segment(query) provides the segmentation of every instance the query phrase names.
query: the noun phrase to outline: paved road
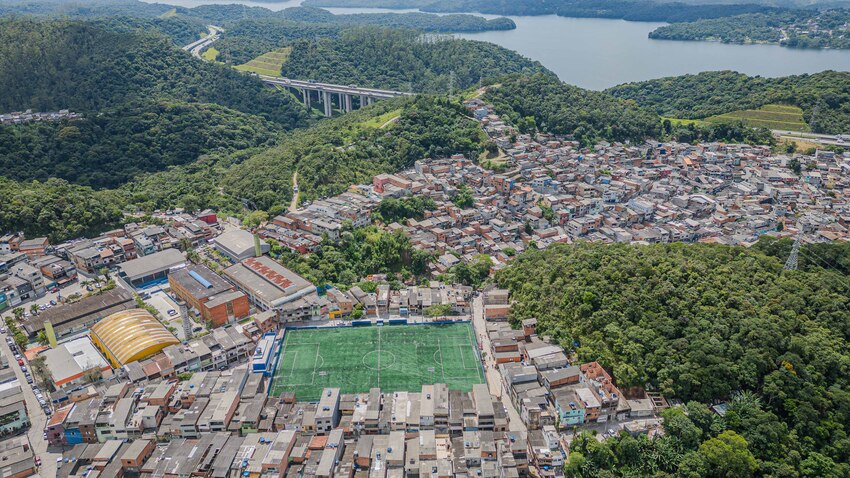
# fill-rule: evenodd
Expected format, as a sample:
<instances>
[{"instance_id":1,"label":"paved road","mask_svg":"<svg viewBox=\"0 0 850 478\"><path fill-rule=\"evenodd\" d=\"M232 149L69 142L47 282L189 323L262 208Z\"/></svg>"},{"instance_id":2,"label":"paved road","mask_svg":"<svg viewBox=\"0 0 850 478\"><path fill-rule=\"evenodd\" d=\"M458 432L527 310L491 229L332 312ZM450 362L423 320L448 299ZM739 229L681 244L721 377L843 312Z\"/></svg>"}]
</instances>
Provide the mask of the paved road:
<instances>
[{"instance_id":1,"label":"paved road","mask_svg":"<svg viewBox=\"0 0 850 478\"><path fill-rule=\"evenodd\" d=\"M213 25L208 25L209 32L208 36L183 47L183 50L189 51L194 57L201 59L201 51L217 40L218 40L223 29Z\"/></svg>"},{"instance_id":2,"label":"paved road","mask_svg":"<svg viewBox=\"0 0 850 478\"><path fill-rule=\"evenodd\" d=\"M794 139L801 139L820 144L846 147L850 147L850 141L845 140L845 135L834 135L820 134L808 132L804 132L784 130L771 130L774 135L781 138Z\"/></svg>"},{"instance_id":3,"label":"paved road","mask_svg":"<svg viewBox=\"0 0 850 478\"><path fill-rule=\"evenodd\" d=\"M38 475L45 478L52 478L56 476L56 459L62 455L58 453L47 452L47 441L43 439L43 431L47 422L47 417L42 409L16 360L5 339L6 334L1 334L0 349L4 355L9 358L9 365L15 372L21 385L26 403L31 425L28 435L34 454L42 459L42 465L38 471Z\"/></svg>"},{"instance_id":4,"label":"paved road","mask_svg":"<svg viewBox=\"0 0 850 478\"><path fill-rule=\"evenodd\" d=\"M473 325L478 338L478 342L483 346L482 355L486 352L485 362L487 383L491 394L501 399L504 406L507 411L510 422L510 431L517 432L521 432L523 436L527 436L527 428L513 404L508 393L503 388L501 377L491 353L491 347L489 337L486 330L486 322L484 318L483 296L479 295L473 299Z\"/></svg>"}]
</instances>

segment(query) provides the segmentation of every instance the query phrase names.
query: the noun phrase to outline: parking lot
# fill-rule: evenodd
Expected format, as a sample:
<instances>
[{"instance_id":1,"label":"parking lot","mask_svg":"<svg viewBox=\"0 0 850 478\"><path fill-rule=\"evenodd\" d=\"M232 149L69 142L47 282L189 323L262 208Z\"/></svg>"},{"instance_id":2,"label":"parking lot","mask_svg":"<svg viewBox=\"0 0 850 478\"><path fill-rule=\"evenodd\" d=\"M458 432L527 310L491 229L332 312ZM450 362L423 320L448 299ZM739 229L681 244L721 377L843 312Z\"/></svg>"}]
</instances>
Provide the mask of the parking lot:
<instances>
[{"instance_id":1,"label":"parking lot","mask_svg":"<svg viewBox=\"0 0 850 478\"><path fill-rule=\"evenodd\" d=\"M145 291L150 295L145 302L157 309L161 318L167 325L175 328L175 334L178 339L182 341L186 340L185 334L183 328L183 320L193 320L190 318L183 317L177 305L174 301L165 291L160 288ZM204 330L204 324L192 321L192 328L195 334Z\"/></svg>"}]
</instances>

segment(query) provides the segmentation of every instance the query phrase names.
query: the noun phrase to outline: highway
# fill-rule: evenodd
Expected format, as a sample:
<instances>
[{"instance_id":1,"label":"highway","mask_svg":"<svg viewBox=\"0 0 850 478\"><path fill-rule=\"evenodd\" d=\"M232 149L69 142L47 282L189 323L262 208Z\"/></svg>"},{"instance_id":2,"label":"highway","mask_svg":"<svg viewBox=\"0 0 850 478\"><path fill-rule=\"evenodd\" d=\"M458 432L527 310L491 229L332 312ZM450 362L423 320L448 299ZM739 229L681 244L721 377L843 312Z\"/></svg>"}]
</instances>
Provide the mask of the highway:
<instances>
[{"instance_id":1,"label":"highway","mask_svg":"<svg viewBox=\"0 0 850 478\"><path fill-rule=\"evenodd\" d=\"M796 139L809 141L809 142L842 147L850 147L850 140L845 139L845 135L831 135L806 132L783 130L770 130L774 135L782 139Z\"/></svg>"},{"instance_id":2,"label":"highway","mask_svg":"<svg viewBox=\"0 0 850 478\"><path fill-rule=\"evenodd\" d=\"M183 47L182 49L189 52L197 58L201 59L201 52L208 46L220 38L220 34L223 30L222 28L208 24L209 35L204 38L198 40Z\"/></svg>"},{"instance_id":3,"label":"highway","mask_svg":"<svg viewBox=\"0 0 850 478\"><path fill-rule=\"evenodd\" d=\"M316 91L324 91L334 94L343 94L357 96L365 96L377 99L384 99L402 96L412 96L415 94L405 92L367 88L362 88L355 85L347 85L349 86L300 80L262 75L258 75L261 80L269 84L277 85L286 87L299 88Z\"/></svg>"}]
</instances>

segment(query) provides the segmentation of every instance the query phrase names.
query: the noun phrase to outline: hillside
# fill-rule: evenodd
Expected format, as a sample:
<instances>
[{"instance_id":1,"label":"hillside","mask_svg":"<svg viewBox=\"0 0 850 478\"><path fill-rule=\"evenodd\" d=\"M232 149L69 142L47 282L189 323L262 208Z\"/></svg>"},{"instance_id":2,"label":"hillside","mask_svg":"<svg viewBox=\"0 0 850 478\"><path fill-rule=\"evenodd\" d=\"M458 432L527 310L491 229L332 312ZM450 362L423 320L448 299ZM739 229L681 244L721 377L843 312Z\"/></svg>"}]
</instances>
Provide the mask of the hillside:
<instances>
[{"instance_id":1,"label":"hillside","mask_svg":"<svg viewBox=\"0 0 850 478\"><path fill-rule=\"evenodd\" d=\"M435 93L448 91L453 87L455 91L477 85L483 78L521 72L528 73L549 72L538 62L532 61L510 50L489 43L440 37L422 40L417 32L409 30L391 30L363 27L343 31L337 38L321 38L317 40L294 41L289 59L283 66L283 75L288 77L362 86Z\"/></svg>"},{"instance_id":2,"label":"hillside","mask_svg":"<svg viewBox=\"0 0 850 478\"><path fill-rule=\"evenodd\" d=\"M249 148L269 143L279 129L274 123L267 122L258 117L236 112L217 105L163 101L124 105L120 108L86 116L81 119L58 122L40 122L0 127L0 167L6 177L17 180L46 180L51 177L58 177L74 183L98 188L114 187L130 180L140 173L160 171L170 166L191 163L205 153Z\"/></svg>"},{"instance_id":3,"label":"hillside","mask_svg":"<svg viewBox=\"0 0 850 478\"><path fill-rule=\"evenodd\" d=\"M494 105L498 113L520 127L520 132L530 132L534 129L557 134L573 134L577 139L587 142L600 138L612 141L642 141L648 137L660 137L660 118L651 111L603 93L586 90L566 84L548 75L518 76L497 80L498 86L489 87L484 99Z\"/></svg>"},{"instance_id":4,"label":"hillside","mask_svg":"<svg viewBox=\"0 0 850 478\"><path fill-rule=\"evenodd\" d=\"M154 98L164 98L180 101L218 104L244 113L257 115L288 128L307 125L308 113L291 97L269 90L258 80L223 66L198 61L175 47L162 35L140 32L119 32L91 23L72 21L40 21L21 19L17 20L0 20L0 103L0 111L69 109L79 112L94 112L132 101Z\"/></svg>"},{"instance_id":5,"label":"hillside","mask_svg":"<svg viewBox=\"0 0 850 478\"><path fill-rule=\"evenodd\" d=\"M711 419L711 414L696 414L706 407L688 403L693 423L671 416L665 444L654 440L639 457L625 454L615 439L589 453L580 440L572 449L583 456L568 469L568 476L658 476L657 472L673 473L677 476L754 476L777 476L776 469L784 476L847 476L850 453L850 353L850 281L825 261L801 271L783 272L784 257L771 257L755 249L710 245L612 245L586 244L560 245L522 255L496 276L496 283L512 291L512 321L536 316L539 332L576 351L580 362L596 360L612 371L620 389L642 385L671 397L702 402L732 399L725 419ZM723 455L717 456L716 440L736 443ZM652 458L665 450L669 452L665 461ZM746 467L736 461L748 455Z\"/></svg>"},{"instance_id":6,"label":"hillside","mask_svg":"<svg viewBox=\"0 0 850 478\"><path fill-rule=\"evenodd\" d=\"M829 71L808 75L800 75L776 78L753 77L730 71L719 71L665 78L621 85L606 90L606 92L623 99L632 100L643 106L654 109L661 116L679 118L700 119L746 109L755 109L770 104L780 104L797 106L803 109L803 118L812 131L822 133L845 133L850 131L850 73Z\"/></svg>"},{"instance_id":7,"label":"hillside","mask_svg":"<svg viewBox=\"0 0 850 478\"><path fill-rule=\"evenodd\" d=\"M373 106L292 134L283 140L279 146L265 150L230 169L224 176L221 184L225 191L235 197L247 199L260 209L275 210L287 204L291 195L291 175L297 169L302 198L312 199L340 193L352 184L370 182L373 175L411 167L416 160L434 157L445 157L459 153L475 158L481 150L483 133L476 122L469 119L461 107L438 98L420 98L381 101ZM391 111L400 118L388 128L374 127L373 117Z\"/></svg>"}]
</instances>

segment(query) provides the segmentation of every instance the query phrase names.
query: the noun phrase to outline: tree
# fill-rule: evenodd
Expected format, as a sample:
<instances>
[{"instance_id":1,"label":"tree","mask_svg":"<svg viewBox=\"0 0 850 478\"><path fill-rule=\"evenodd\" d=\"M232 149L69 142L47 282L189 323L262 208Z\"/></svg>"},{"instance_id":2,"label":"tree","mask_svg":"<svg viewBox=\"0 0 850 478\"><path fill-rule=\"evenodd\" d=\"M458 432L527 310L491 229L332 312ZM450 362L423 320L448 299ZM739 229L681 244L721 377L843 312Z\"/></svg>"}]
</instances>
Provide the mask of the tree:
<instances>
[{"instance_id":1,"label":"tree","mask_svg":"<svg viewBox=\"0 0 850 478\"><path fill-rule=\"evenodd\" d=\"M452 311L452 304L435 304L428 307L423 310L423 314L427 317L439 317L449 315Z\"/></svg>"},{"instance_id":2,"label":"tree","mask_svg":"<svg viewBox=\"0 0 850 478\"><path fill-rule=\"evenodd\" d=\"M788 168L797 175L801 175L802 170L802 166L800 162L797 158L793 158L795 159L791 159L788 163Z\"/></svg>"},{"instance_id":3,"label":"tree","mask_svg":"<svg viewBox=\"0 0 850 478\"><path fill-rule=\"evenodd\" d=\"M719 478L744 478L753 475L758 468L758 464L755 458L748 449L748 443L744 438L733 431L727 430L717 436L706 441L700 446L699 451L708 467L708 476Z\"/></svg>"},{"instance_id":4,"label":"tree","mask_svg":"<svg viewBox=\"0 0 850 478\"><path fill-rule=\"evenodd\" d=\"M37 335L36 341L40 344L43 345L48 345L49 342L46 333L42 329Z\"/></svg>"},{"instance_id":5,"label":"tree","mask_svg":"<svg viewBox=\"0 0 850 478\"><path fill-rule=\"evenodd\" d=\"M269 217L268 213L262 210L257 210L252 212L247 216L243 222L243 225L248 228L255 228L268 221Z\"/></svg>"},{"instance_id":6,"label":"tree","mask_svg":"<svg viewBox=\"0 0 850 478\"><path fill-rule=\"evenodd\" d=\"M662 412L663 424L665 430L669 435L677 438L685 449L696 449L701 443L702 432L688 417L680 407L667 408Z\"/></svg>"},{"instance_id":7,"label":"tree","mask_svg":"<svg viewBox=\"0 0 850 478\"><path fill-rule=\"evenodd\" d=\"M97 368L93 368L85 372L83 376L83 380L87 383L95 383L99 381L103 378L101 370Z\"/></svg>"},{"instance_id":8,"label":"tree","mask_svg":"<svg viewBox=\"0 0 850 478\"><path fill-rule=\"evenodd\" d=\"M462 209L471 208L474 204L475 200L472 193L471 189L465 184L461 184L458 188L456 195L453 199L453 203L458 207Z\"/></svg>"},{"instance_id":9,"label":"tree","mask_svg":"<svg viewBox=\"0 0 850 478\"><path fill-rule=\"evenodd\" d=\"M19 321L23 318L25 310L21 307L17 307L12 310L12 311L15 318Z\"/></svg>"},{"instance_id":10,"label":"tree","mask_svg":"<svg viewBox=\"0 0 850 478\"><path fill-rule=\"evenodd\" d=\"M30 314L33 315L38 315L39 313L39 305L34 303L30 305Z\"/></svg>"}]
</instances>

